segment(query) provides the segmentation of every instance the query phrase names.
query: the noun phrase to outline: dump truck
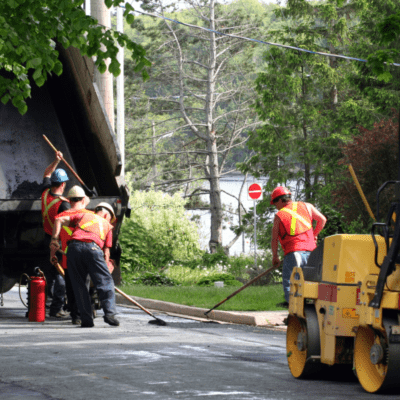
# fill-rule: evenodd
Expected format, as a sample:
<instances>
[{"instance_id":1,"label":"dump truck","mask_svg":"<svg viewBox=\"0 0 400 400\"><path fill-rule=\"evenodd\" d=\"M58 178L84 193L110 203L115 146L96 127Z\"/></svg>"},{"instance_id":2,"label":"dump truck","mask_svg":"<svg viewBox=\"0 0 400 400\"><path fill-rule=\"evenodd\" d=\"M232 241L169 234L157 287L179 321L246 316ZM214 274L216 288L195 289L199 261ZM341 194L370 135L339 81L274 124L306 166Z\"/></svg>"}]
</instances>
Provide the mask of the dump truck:
<instances>
[{"instance_id":1,"label":"dump truck","mask_svg":"<svg viewBox=\"0 0 400 400\"><path fill-rule=\"evenodd\" d=\"M327 237L310 255L307 265L303 268L294 268L291 276L289 310L286 345L289 369L295 378L304 378L332 373L338 364L342 370L346 364L354 372L363 388L370 393L393 391L400 393L399 371L400 367L400 260L399 256L400 240L400 214L400 180L385 182L379 189L377 195L377 222L373 224L371 235L360 235L340 234ZM392 203L385 219L381 223L379 216L379 199L391 185L395 186L396 200Z\"/></svg>"},{"instance_id":2,"label":"dump truck","mask_svg":"<svg viewBox=\"0 0 400 400\"><path fill-rule=\"evenodd\" d=\"M110 255L118 264L121 252L118 240L121 224L125 216L129 216L129 193L121 172L121 156L116 139L107 117L99 90L94 80L94 63L90 58L82 56L77 49L71 47L66 50L58 46L60 60L63 64L63 72L61 76L50 76L43 87L32 86L32 97L27 101L28 111L22 117L12 104L4 105L0 102L0 293L4 293L11 289L24 272L28 272L49 256L49 249L45 248L41 212L41 195L44 170L55 158L55 152L42 137L45 135L71 166L87 187L98 194L91 198L88 208L93 209L99 203L105 201L113 205L116 212L117 221L113 234L113 247ZM58 166L65 169L69 176L66 191L79 182L62 163ZM112 274L118 284L119 276L119 268ZM0 71L4 77L8 72Z\"/></svg>"}]
</instances>

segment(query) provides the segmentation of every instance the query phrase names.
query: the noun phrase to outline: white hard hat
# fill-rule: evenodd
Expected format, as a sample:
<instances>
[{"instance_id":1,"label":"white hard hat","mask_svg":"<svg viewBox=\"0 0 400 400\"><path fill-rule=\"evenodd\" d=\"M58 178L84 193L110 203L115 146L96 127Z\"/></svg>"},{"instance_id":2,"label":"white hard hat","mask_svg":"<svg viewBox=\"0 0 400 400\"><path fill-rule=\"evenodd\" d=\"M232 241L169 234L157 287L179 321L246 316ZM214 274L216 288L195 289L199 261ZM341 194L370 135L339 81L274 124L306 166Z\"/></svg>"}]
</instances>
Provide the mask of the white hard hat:
<instances>
[{"instance_id":1,"label":"white hard hat","mask_svg":"<svg viewBox=\"0 0 400 400\"><path fill-rule=\"evenodd\" d=\"M69 191L67 195L67 198L82 198L86 196L85 191L80 186L76 185L69 190Z\"/></svg>"},{"instance_id":2,"label":"white hard hat","mask_svg":"<svg viewBox=\"0 0 400 400\"><path fill-rule=\"evenodd\" d=\"M113 207L109 204L105 202L102 202L95 206L95 212L100 208L102 207L106 209L110 212L112 219L111 217L112 221L115 217L115 215Z\"/></svg>"}]
</instances>

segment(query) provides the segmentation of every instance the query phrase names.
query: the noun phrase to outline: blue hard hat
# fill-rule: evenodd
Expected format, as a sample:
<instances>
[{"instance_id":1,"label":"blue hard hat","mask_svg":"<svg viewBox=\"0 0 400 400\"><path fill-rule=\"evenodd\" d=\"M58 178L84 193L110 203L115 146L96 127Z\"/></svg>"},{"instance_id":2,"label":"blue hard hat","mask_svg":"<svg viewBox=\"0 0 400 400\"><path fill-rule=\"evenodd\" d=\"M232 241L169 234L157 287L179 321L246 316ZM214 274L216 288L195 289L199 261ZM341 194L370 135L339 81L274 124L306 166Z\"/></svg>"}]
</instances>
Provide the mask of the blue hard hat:
<instances>
[{"instance_id":1,"label":"blue hard hat","mask_svg":"<svg viewBox=\"0 0 400 400\"><path fill-rule=\"evenodd\" d=\"M51 178L50 177L52 183L60 183L65 182L69 180L68 176L64 169L58 168L60 169L57 169L52 173Z\"/></svg>"}]
</instances>

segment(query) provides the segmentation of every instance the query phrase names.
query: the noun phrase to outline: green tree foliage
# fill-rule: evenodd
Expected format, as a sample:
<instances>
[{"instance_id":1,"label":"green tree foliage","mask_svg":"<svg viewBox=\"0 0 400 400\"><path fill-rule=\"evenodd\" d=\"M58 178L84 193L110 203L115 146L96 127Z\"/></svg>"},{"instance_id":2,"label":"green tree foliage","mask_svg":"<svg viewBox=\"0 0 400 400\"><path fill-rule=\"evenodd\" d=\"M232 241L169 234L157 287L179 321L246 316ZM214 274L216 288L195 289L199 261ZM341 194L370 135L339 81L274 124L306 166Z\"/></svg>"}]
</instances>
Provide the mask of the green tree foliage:
<instances>
[{"instance_id":1,"label":"green tree foliage","mask_svg":"<svg viewBox=\"0 0 400 400\"><path fill-rule=\"evenodd\" d=\"M128 150L132 166L136 166L135 175L142 167L147 186L151 182L148 177L151 170L155 186L171 193L184 187L186 198L208 193L210 202L211 222L210 247L213 251L223 243L221 238L223 215L219 181L222 174L236 170L236 161L243 161L242 154L248 135L259 123L255 112L251 107L255 97L252 81L255 70L255 59L254 45L239 38L242 34L256 36L263 22L260 14L247 12L245 2L236 1L228 5L214 0L208 0L196 6L187 1L187 8L179 12L165 14L183 22L230 34L236 37L219 36L214 33L161 20L151 21L147 18L137 19L133 25L136 30L149 39L146 43L146 49L153 63L150 80L132 96L132 129L129 133L128 143L134 146ZM160 139L159 146L152 146L152 121L156 123L154 138ZM146 112L140 122L135 118L137 105ZM168 12L162 6L154 4L160 14ZM208 181L209 186L199 190L200 181ZM154 154L160 170L154 171Z\"/></svg>"},{"instance_id":2,"label":"green tree foliage","mask_svg":"<svg viewBox=\"0 0 400 400\"><path fill-rule=\"evenodd\" d=\"M256 107L260 119L264 121L263 127L250 134L249 147L257 153L249 161L241 166L241 170L268 177L266 192L270 192L278 184L289 185L299 199L313 202L318 206L326 205L325 211L332 217L326 230L337 233L348 230L344 217L334 206L332 195L338 180L342 178L341 171L337 164L342 155L340 146L359 133L357 126L361 124L370 129L382 116L376 105L365 96L361 89L348 80L350 76L359 77L360 73L355 62L285 49L271 47L265 54L265 71L259 74L255 84L258 95ZM282 23L271 34L275 42L308 49L314 51L355 56L360 54L351 54L351 44L360 40L361 31L356 27L359 22L359 14L364 6L358 1L345 1L329 0L318 2L311 2L304 0L288 0L287 7L276 9L276 16L281 18ZM261 246L269 247L271 215L274 208L269 205L269 195L257 205L257 212ZM250 212L245 218L251 223L253 218ZM350 230L357 231L359 227L355 226Z\"/></svg>"},{"instance_id":3,"label":"green tree foliage","mask_svg":"<svg viewBox=\"0 0 400 400\"><path fill-rule=\"evenodd\" d=\"M166 267L173 260L187 261L199 254L199 239L196 225L188 219L184 206L185 201L178 193L173 196L157 191L151 190L147 192L134 191L130 199L132 210L131 218L124 220L119 239L123 250L121 261L122 270L126 277L135 272L141 271L154 272Z\"/></svg>"},{"instance_id":4,"label":"green tree foliage","mask_svg":"<svg viewBox=\"0 0 400 400\"><path fill-rule=\"evenodd\" d=\"M259 116L264 122L263 127L250 134L249 147L258 153L241 169L269 177L267 191L279 184L285 184L289 181L296 183L297 191L306 200L315 201L321 193L321 187L330 183L340 154L338 145L352 134L356 125L355 120L348 117L361 109L359 102L363 102L346 80L346 76L352 65L345 61L276 47L272 47L265 53L266 71L259 74L255 84L258 95L256 107ZM352 14L347 2L345 7L342 3L331 0L319 3L312 3L302 0L289 0L286 8L276 10L286 23L278 30L271 32L275 41L316 51L339 53L344 52L350 36L349 28L352 24ZM358 112L358 124L361 113L363 118L370 119L370 113L366 112L362 113Z\"/></svg>"},{"instance_id":5,"label":"green tree foliage","mask_svg":"<svg viewBox=\"0 0 400 400\"><path fill-rule=\"evenodd\" d=\"M351 82L361 90L382 114L376 120L392 116L392 108L400 109L400 68L389 64L394 63L400 63L400 43L399 39L400 31L400 0L381 1L377 0L356 0L359 10L359 23L355 29L355 38L352 42L350 48L351 53L363 58L368 59L368 63L357 63L357 74L351 75Z\"/></svg>"},{"instance_id":6,"label":"green tree foliage","mask_svg":"<svg viewBox=\"0 0 400 400\"><path fill-rule=\"evenodd\" d=\"M79 49L82 54L91 57L96 56L96 64L100 72L105 72L107 68L105 60L111 58L108 70L116 77L120 72L120 66L116 58L118 51L117 43L128 48L137 72L143 70L143 77L147 78L147 73L144 67L151 65L145 57L144 49L124 34L106 29L98 25L96 20L86 15L82 7L84 0L1 0L0 5L0 69L4 71L0 76L0 99L5 104L10 100L22 115L27 111L26 99L30 97L32 80L39 87L43 85L50 74L61 75L63 67L59 60L56 45L60 45L66 48L73 46ZM134 9L128 3L124 14L129 22L133 22L133 15L128 13ZM117 6L122 0L104 0L107 7Z\"/></svg>"}]
</instances>

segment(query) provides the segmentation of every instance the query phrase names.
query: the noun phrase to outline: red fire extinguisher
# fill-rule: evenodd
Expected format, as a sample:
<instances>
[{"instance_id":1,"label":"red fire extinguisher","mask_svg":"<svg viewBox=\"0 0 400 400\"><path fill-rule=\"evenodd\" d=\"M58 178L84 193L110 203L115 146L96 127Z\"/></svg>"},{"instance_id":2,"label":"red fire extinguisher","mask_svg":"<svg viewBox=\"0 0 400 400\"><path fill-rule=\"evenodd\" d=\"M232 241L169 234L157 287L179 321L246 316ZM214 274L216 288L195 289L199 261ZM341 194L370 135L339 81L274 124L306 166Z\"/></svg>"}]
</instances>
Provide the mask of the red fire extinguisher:
<instances>
[{"instance_id":1,"label":"red fire extinguisher","mask_svg":"<svg viewBox=\"0 0 400 400\"><path fill-rule=\"evenodd\" d=\"M45 310L46 302L46 281L43 272L38 268L38 276L34 276L30 277L29 287L29 310L28 317L30 322L44 322L46 309Z\"/></svg>"}]
</instances>

